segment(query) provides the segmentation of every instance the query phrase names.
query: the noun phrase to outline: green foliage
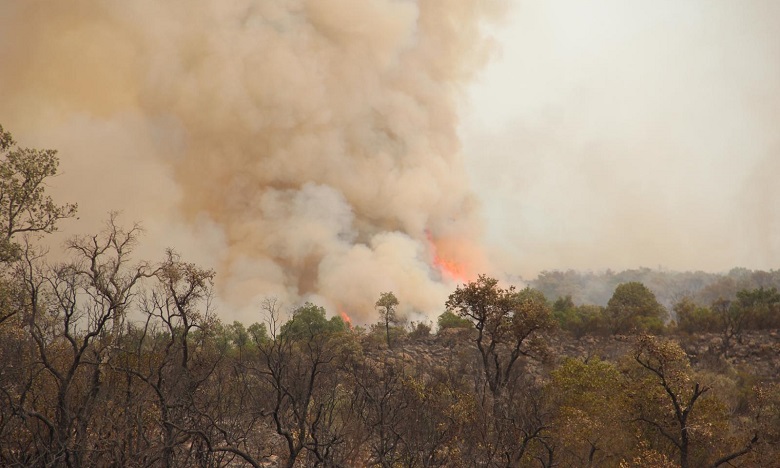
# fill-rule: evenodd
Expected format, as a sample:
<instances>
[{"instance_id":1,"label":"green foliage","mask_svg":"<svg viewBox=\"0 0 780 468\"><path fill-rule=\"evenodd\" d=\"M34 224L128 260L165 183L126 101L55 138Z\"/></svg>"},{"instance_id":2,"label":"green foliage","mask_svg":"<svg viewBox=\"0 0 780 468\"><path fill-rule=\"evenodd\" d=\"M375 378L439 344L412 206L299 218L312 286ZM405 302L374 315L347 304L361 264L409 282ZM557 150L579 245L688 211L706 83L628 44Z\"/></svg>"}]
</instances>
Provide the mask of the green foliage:
<instances>
[{"instance_id":1,"label":"green foliage","mask_svg":"<svg viewBox=\"0 0 780 468\"><path fill-rule=\"evenodd\" d=\"M292 318L281 327L280 333L280 337L296 340L304 340L318 335L335 333L347 330L347 326L341 318L335 316L328 320L326 317L326 312L324 308L307 302L293 311Z\"/></svg>"},{"instance_id":2,"label":"green foliage","mask_svg":"<svg viewBox=\"0 0 780 468\"><path fill-rule=\"evenodd\" d=\"M728 355L735 341L741 342L744 331L752 329L768 329L780 327L780 295L776 288L768 288L761 287L754 289L744 289L736 292L736 300L733 301L721 298L713 302L710 309L716 326L700 330L705 331L710 328L720 333L722 337L722 354ZM698 324L694 324L689 328L693 328Z\"/></svg>"},{"instance_id":3,"label":"green foliage","mask_svg":"<svg viewBox=\"0 0 780 468\"><path fill-rule=\"evenodd\" d=\"M431 329L431 325L428 323L420 321L422 322L411 322L412 328L409 334L409 338L416 340L420 340L426 338L430 336Z\"/></svg>"},{"instance_id":4,"label":"green foliage","mask_svg":"<svg viewBox=\"0 0 780 468\"><path fill-rule=\"evenodd\" d=\"M231 339L230 325L226 326L216 318L212 323L210 323L207 329L202 328L198 328L192 331L190 335L193 342L207 343L213 346L221 352L227 352L231 347L232 342Z\"/></svg>"},{"instance_id":5,"label":"green foliage","mask_svg":"<svg viewBox=\"0 0 780 468\"><path fill-rule=\"evenodd\" d=\"M227 326L228 335L233 345L242 353L245 348L251 343L252 338L250 334L242 323L238 321L234 321L233 324Z\"/></svg>"},{"instance_id":6,"label":"green foliage","mask_svg":"<svg viewBox=\"0 0 780 468\"><path fill-rule=\"evenodd\" d=\"M567 312L568 311L573 310L576 306L572 299L571 295L564 296L559 296L557 300L553 303L552 308L554 315Z\"/></svg>"},{"instance_id":7,"label":"green foliage","mask_svg":"<svg viewBox=\"0 0 780 468\"><path fill-rule=\"evenodd\" d=\"M533 287L539 289L549 298L564 297L569 295L575 304L592 304L606 306L616 287L621 283L634 282L641 282L656 294L657 300L666 307L671 308L681 297L688 296L698 305L708 305L719 299L735 301L737 292L744 289L769 288L774 287L780 289L780 269L764 271L735 268L725 274L707 273L701 271L681 272L640 268L616 272L609 270L599 273L570 270L564 271L543 271L529 284Z\"/></svg>"},{"instance_id":8,"label":"green foliage","mask_svg":"<svg viewBox=\"0 0 780 468\"><path fill-rule=\"evenodd\" d=\"M385 329L386 338L388 347L391 347L392 343L392 339L391 328L399 326L403 321L401 317L397 313L396 309L399 304L399 302L393 292L383 292L375 304L375 306L380 315L380 323L382 323Z\"/></svg>"},{"instance_id":9,"label":"green foliage","mask_svg":"<svg viewBox=\"0 0 780 468\"><path fill-rule=\"evenodd\" d=\"M10 134L0 126L0 261L8 261L18 257L20 248L12 240L17 233L50 233L56 230L57 221L74 216L78 208L75 204L57 205L45 192L46 180L56 175L59 162L55 150L42 150L18 147L10 149L15 143Z\"/></svg>"},{"instance_id":10,"label":"green foliage","mask_svg":"<svg viewBox=\"0 0 780 468\"><path fill-rule=\"evenodd\" d=\"M605 309L599 305L577 305L576 312L577 319L572 325L571 331L577 336L582 336L588 334L602 334L607 332L606 324Z\"/></svg>"},{"instance_id":11,"label":"green foliage","mask_svg":"<svg viewBox=\"0 0 780 468\"><path fill-rule=\"evenodd\" d=\"M467 329L473 327L473 323L469 320L465 318L460 317L452 312L447 310L438 317L437 322L438 329L439 331L447 329Z\"/></svg>"},{"instance_id":12,"label":"green foliage","mask_svg":"<svg viewBox=\"0 0 780 468\"><path fill-rule=\"evenodd\" d=\"M670 307L680 296L693 295L699 303L708 304L718 296L711 299L703 298L713 293L703 291L720 279L722 275L698 271L694 272L678 272L645 268L616 271L608 270L600 273L587 271L583 272L573 270L561 271L542 271L535 280L531 281L531 286L539 289L548 297L563 297L570 295L576 304L592 304L606 306L616 287L621 283L640 282L644 284L656 294L659 302ZM772 276L772 281L780 281L780 272ZM750 282L759 280L751 277Z\"/></svg>"},{"instance_id":13,"label":"green foliage","mask_svg":"<svg viewBox=\"0 0 780 468\"><path fill-rule=\"evenodd\" d=\"M399 302L393 292L382 292L380 296L375 305L380 311L382 313L386 315L392 315L399 304Z\"/></svg>"},{"instance_id":14,"label":"green foliage","mask_svg":"<svg viewBox=\"0 0 780 468\"><path fill-rule=\"evenodd\" d=\"M0 405L0 462L17 467L36 457L55 465L60 440L67 440L71 457L83 466L127 465L135 455L177 467L199 458L208 466L230 466L243 460L260 467L269 453L289 466L526 466L624 466L683 466L710 466L728 457L747 466L772 466L778 455L778 392L758 378L737 385L737 378L696 371L679 344L646 336L636 337L636 347L623 366L593 358L565 358L547 361L550 365L534 366L532 339L544 342L556 316L585 317L588 306L575 306L565 299L550 305L537 289L502 289L490 278L459 288L449 305L462 307L475 318L462 320L475 329L470 338L483 331L482 341L451 340L448 349L430 340L432 360L424 357L428 348L417 342L402 352L372 347L367 340L384 341L384 323L373 324L374 337L348 333L341 319L327 319L324 308L304 303L270 340L265 325L222 324L202 308L208 304L211 273L174 259L148 281L162 287L138 292L149 322L137 322L116 342L92 338L84 349L85 360L68 384L66 398L59 397L57 378L42 370L43 356L62 377L73 355L66 339L38 346L35 340L43 326L61 330L68 324L63 312L37 317L37 329L10 318L0 330L0 384L7 405ZM69 410L62 415L81 414L94 431L78 432L79 418L73 418L52 443L49 428L34 415L55 418L59 405ZM119 437L137 440L138 449L129 450L115 441ZM429 325L421 322L410 336L427 337ZM583 343L564 347L581 354ZM391 333L404 333L404 328L392 326ZM589 306L596 317L601 308Z\"/></svg>"},{"instance_id":15,"label":"green foliage","mask_svg":"<svg viewBox=\"0 0 780 468\"><path fill-rule=\"evenodd\" d=\"M776 288L768 288L761 287L754 289L744 289L737 292L737 299L734 305L738 309L739 313L745 314L748 322L745 328L756 329L763 329L780 328L780 294Z\"/></svg>"},{"instance_id":16,"label":"green foliage","mask_svg":"<svg viewBox=\"0 0 780 468\"><path fill-rule=\"evenodd\" d=\"M392 325L388 327L382 322L378 322L370 325L367 334L372 341L377 345L383 343L387 345L389 335L389 341L391 344L395 344L404 339L407 335L407 331L405 327Z\"/></svg>"},{"instance_id":17,"label":"green foliage","mask_svg":"<svg viewBox=\"0 0 780 468\"><path fill-rule=\"evenodd\" d=\"M515 294L514 299L514 308L511 318L511 324L515 336L528 336L536 331L548 331L554 327L555 323L552 316L552 311L546 298L542 292L536 289L526 287Z\"/></svg>"},{"instance_id":18,"label":"green foliage","mask_svg":"<svg viewBox=\"0 0 780 468\"><path fill-rule=\"evenodd\" d=\"M4 128L0 124L0 151L5 151L12 146L17 143L14 141L11 133L4 130Z\"/></svg>"},{"instance_id":19,"label":"green foliage","mask_svg":"<svg viewBox=\"0 0 780 468\"><path fill-rule=\"evenodd\" d=\"M698 333L715 332L721 330L721 322L716 314L709 308L696 305L691 298L685 297L673 306L673 310L677 321L677 326L679 330L687 333Z\"/></svg>"},{"instance_id":20,"label":"green foliage","mask_svg":"<svg viewBox=\"0 0 780 468\"><path fill-rule=\"evenodd\" d=\"M558 298L553 305L552 310L553 316L560 328L569 332L578 338L587 335L601 334L604 330L605 326L604 308L596 305L584 305L576 306L573 302L570 296Z\"/></svg>"},{"instance_id":21,"label":"green foliage","mask_svg":"<svg viewBox=\"0 0 780 468\"><path fill-rule=\"evenodd\" d=\"M637 282L622 283L617 287L608 303L605 313L607 325L612 333L621 334L642 332L661 333L664 328L664 322L667 318L668 314L662 305L658 303L654 294L644 284Z\"/></svg>"},{"instance_id":22,"label":"green foliage","mask_svg":"<svg viewBox=\"0 0 780 468\"><path fill-rule=\"evenodd\" d=\"M264 323L259 323L255 322L248 327L247 331L255 345L259 345L265 343L267 343L270 339L268 335L267 328Z\"/></svg>"}]
</instances>

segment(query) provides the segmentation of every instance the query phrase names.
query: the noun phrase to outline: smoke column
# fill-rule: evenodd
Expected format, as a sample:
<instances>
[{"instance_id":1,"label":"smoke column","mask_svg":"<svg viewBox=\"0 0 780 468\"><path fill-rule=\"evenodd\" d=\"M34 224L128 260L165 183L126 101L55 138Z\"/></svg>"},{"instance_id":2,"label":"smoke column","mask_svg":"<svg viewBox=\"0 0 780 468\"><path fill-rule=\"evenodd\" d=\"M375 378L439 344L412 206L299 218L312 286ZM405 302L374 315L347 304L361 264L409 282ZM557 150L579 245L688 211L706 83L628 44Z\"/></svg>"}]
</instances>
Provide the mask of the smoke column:
<instances>
[{"instance_id":1,"label":"smoke column","mask_svg":"<svg viewBox=\"0 0 780 468\"><path fill-rule=\"evenodd\" d=\"M181 251L187 259L217 268L220 296L233 307L235 319L257 320L247 311L263 297L276 296L290 304L308 299L328 307L332 314L340 307L360 323L373 320L373 303L382 291L394 291L408 311L436 316L455 282L435 269L433 255L477 273L489 268L480 251L479 209L467 181L457 134L458 110L464 87L490 56L491 44L482 31L483 22L502 13L502 2L473 0L426 1L394 0L270 0L229 2L143 1L4 2L0 8L0 120L23 145L59 148L62 174L50 188L60 200L80 203L82 220L70 226L77 232L97 226L109 210L124 210L124 221L140 220L147 228L146 250L158 257L166 245Z\"/></svg>"}]
</instances>

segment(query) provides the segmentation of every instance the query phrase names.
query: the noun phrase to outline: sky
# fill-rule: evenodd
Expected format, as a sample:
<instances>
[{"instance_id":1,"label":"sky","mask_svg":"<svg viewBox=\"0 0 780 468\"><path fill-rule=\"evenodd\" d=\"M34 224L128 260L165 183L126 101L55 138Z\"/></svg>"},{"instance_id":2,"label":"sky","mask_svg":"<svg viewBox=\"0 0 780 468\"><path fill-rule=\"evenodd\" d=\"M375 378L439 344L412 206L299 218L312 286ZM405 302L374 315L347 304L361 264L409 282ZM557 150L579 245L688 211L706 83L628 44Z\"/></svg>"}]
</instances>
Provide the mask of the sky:
<instances>
[{"instance_id":1,"label":"sky","mask_svg":"<svg viewBox=\"0 0 780 468\"><path fill-rule=\"evenodd\" d=\"M769 1L597 1L517 1L495 34L501 51L470 91L471 102L461 126L468 166L486 214L489 228L487 245L501 253L494 256L505 270L530 278L543 269L615 269L643 267L689 270L724 271L736 266L760 269L777 268L780 251L780 190L774 180L780 173L780 137L776 129L780 116L780 3Z\"/></svg>"},{"instance_id":2,"label":"sky","mask_svg":"<svg viewBox=\"0 0 780 468\"><path fill-rule=\"evenodd\" d=\"M643 267L722 272L735 266L775 269L780 248L780 153L777 129L780 110L780 4L774 1L494 0L330 0L165 2L76 0L66 6L38 1L0 3L0 122L25 146L57 148L61 159L60 174L48 187L58 199L78 202L80 219L62 223L62 232L52 242L100 228L109 211L120 210L125 222L139 221L146 229L136 257L155 260L172 246L187 260L215 270L223 317L251 322L262 299L273 295L291 306L309 300L367 323L375 318L374 303L381 293L393 290L412 319L435 319L453 288L483 272L498 277L532 279L539 271L555 269L603 270Z\"/></svg>"}]
</instances>

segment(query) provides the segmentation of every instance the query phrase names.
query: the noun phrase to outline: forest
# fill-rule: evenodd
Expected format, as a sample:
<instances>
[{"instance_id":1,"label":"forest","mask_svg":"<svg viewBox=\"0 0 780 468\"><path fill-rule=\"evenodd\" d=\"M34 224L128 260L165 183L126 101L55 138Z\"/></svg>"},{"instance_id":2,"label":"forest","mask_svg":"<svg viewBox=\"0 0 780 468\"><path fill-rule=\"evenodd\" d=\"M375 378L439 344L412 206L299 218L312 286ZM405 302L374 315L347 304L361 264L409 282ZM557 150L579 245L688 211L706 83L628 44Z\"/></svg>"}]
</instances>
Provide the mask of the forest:
<instances>
[{"instance_id":1,"label":"forest","mask_svg":"<svg viewBox=\"0 0 780 468\"><path fill-rule=\"evenodd\" d=\"M477 467L635 467L776 466L780 456L780 385L778 381L780 312L779 273L736 269L726 275L653 273L650 269L619 273L546 272L520 289L485 275L457 286L444 305L436 323L409 322L398 313L399 301L391 290L380 294L376 303L377 322L367 327L355 327L316 304L287 305L269 296L261 305L256 324L222 323L213 308L215 272L188 262L171 249L162 262L143 261L133 256L140 239L140 226L125 226L118 215L110 215L103 231L67 241L68 261L53 262L40 240L78 212L75 204L55 202L46 192L46 181L58 172L56 151L21 148L0 126L0 402L0 464L4 466L90 466Z\"/></svg>"}]
</instances>

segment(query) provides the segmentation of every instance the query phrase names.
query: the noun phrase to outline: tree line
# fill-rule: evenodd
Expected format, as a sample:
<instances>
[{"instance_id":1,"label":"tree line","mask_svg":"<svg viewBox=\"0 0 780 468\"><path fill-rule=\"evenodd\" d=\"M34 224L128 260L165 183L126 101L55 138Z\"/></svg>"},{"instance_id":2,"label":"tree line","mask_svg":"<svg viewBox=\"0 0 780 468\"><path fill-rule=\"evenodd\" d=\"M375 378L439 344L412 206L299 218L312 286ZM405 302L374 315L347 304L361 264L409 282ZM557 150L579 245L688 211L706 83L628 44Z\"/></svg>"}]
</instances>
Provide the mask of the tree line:
<instances>
[{"instance_id":1,"label":"tree line","mask_svg":"<svg viewBox=\"0 0 780 468\"><path fill-rule=\"evenodd\" d=\"M661 269L639 268L616 272L611 270L601 272L566 270L543 271L535 278L529 280L527 284L541 291L550 299L569 296L578 304L590 304L606 306L616 287L621 284L631 282L639 282L647 286L656 296L658 301L669 310L683 298L687 297L698 305L708 306L720 298L732 300L736 298L736 292L743 290L780 288L780 270L751 270L744 268L734 268L724 273L715 273L699 271L670 271Z\"/></svg>"},{"instance_id":2,"label":"tree line","mask_svg":"<svg viewBox=\"0 0 780 468\"><path fill-rule=\"evenodd\" d=\"M58 205L45 194L45 180L57 173L56 152L18 148L10 135L0 127L0 224L3 228L0 285L0 464L7 466L267 466L378 467L544 466L770 466L780 455L780 387L768 378L746 385L721 352L719 368L695 367L672 335L687 326L682 317L700 317L697 307L680 300L674 326L652 292L636 281L618 286L606 307L585 309L564 296L551 304L539 289L506 287L487 275L457 287L443 306L434 335L431 323L406 324L397 312L398 300L392 292L380 293L376 306L380 320L367 330L351 326L310 302L291 308L270 297L262 303L256 324L223 323L213 309L215 272L187 262L170 249L162 262L147 262L133 257L141 229L110 216L102 232L68 240L69 260L54 264L37 244L37 237L55 231L58 221L75 216L76 205ZM621 337L629 351L617 359L570 357L554 353L549 341L583 332L575 323L594 318L584 332ZM747 291L724 310L746 311L744 324L770 326L765 317L777 317L771 290Z\"/></svg>"}]
</instances>

